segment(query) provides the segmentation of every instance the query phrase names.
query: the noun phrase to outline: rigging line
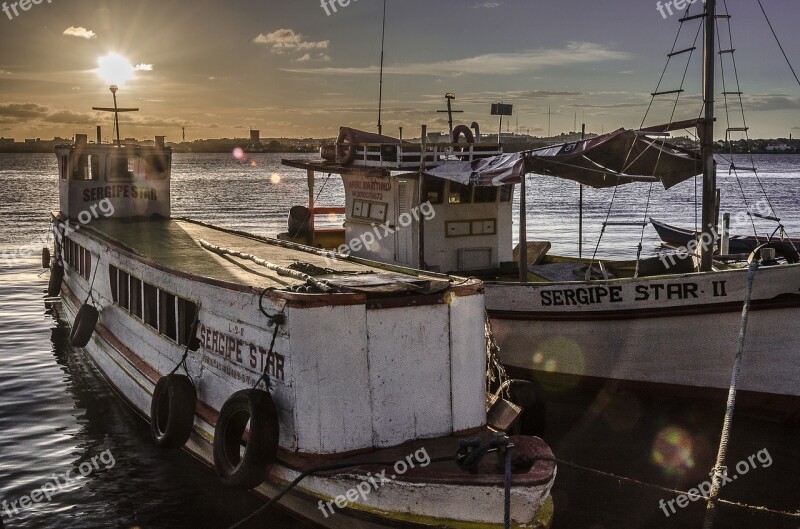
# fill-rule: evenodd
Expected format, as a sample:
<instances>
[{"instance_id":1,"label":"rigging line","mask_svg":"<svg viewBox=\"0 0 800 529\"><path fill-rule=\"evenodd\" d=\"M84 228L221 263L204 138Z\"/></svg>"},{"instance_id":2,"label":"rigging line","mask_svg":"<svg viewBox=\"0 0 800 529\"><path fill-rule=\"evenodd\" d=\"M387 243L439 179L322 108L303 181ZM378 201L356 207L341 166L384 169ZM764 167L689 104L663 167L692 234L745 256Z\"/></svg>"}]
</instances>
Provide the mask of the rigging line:
<instances>
[{"instance_id":1,"label":"rigging line","mask_svg":"<svg viewBox=\"0 0 800 529\"><path fill-rule=\"evenodd\" d=\"M680 24L674 41L663 70L654 93L659 92L663 81L672 58L672 54L675 50L682 31L684 22L680 22ZM651 96L651 100L646 111L640 128L643 128L647 118L655 100L655 96ZM687 15L691 6L687 8L683 18Z\"/></svg>"},{"instance_id":2,"label":"rigging line","mask_svg":"<svg viewBox=\"0 0 800 529\"><path fill-rule=\"evenodd\" d=\"M598 250L609 219L612 211L615 199L619 186L614 186L614 191L610 202L605 221L601 230L592 258L590 262L588 271L590 272L591 268L595 261Z\"/></svg>"},{"instance_id":3,"label":"rigging line","mask_svg":"<svg viewBox=\"0 0 800 529\"><path fill-rule=\"evenodd\" d=\"M739 93L739 101L742 114L744 128L747 129L747 123L741 91L741 86L738 74L738 67L733 53L732 58L737 85L737 90ZM767 201L773 216L780 217L774 207L757 170L754 175L758 184L763 194ZM755 168L755 161L752 149L752 144L749 136L749 132L745 129L745 135L747 142L749 156L752 168ZM728 19L729 38L731 43L731 49L733 49L732 34L732 27L730 23L730 19ZM723 0L726 15L729 15L727 4L727 0Z\"/></svg>"},{"instance_id":4,"label":"rigging line","mask_svg":"<svg viewBox=\"0 0 800 529\"><path fill-rule=\"evenodd\" d=\"M762 11L776 41L779 46L784 57L791 71L800 86L800 79L787 55L781 42L775 31L763 5L761 0L758 0L758 3ZM727 11L727 4L726 9Z\"/></svg>"},{"instance_id":5,"label":"rigging line","mask_svg":"<svg viewBox=\"0 0 800 529\"><path fill-rule=\"evenodd\" d=\"M734 161L733 139L726 134L726 140L728 143L730 154L730 166L739 187L742 199L747 210L750 211L750 206L736 167ZM727 82L724 57L720 57L720 66L724 105L726 118L727 129L731 129L732 125L728 100ZM754 235L758 238L757 228L754 219L750 218ZM722 38L718 23L716 26L717 39L722 44ZM729 35L729 49L733 49L732 35ZM731 54L732 61L735 67L735 60ZM742 124L746 128L746 121ZM726 15L730 14L726 10Z\"/></svg>"}]
</instances>

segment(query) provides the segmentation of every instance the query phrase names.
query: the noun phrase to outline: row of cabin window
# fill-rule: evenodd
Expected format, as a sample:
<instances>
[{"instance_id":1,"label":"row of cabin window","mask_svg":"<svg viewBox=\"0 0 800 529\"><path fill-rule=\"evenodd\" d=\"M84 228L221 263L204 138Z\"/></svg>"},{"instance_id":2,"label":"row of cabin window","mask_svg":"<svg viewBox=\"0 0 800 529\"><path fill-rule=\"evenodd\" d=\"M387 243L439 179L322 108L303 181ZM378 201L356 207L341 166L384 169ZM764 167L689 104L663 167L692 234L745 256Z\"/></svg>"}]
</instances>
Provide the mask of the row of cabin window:
<instances>
[{"instance_id":1,"label":"row of cabin window","mask_svg":"<svg viewBox=\"0 0 800 529\"><path fill-rule=\"evenodd\" d=\"M446 195L448 204L496 203L499 195L500 202L508 202L512 200L513 196L513 185L504 185L499 187L489 186L471 186L439 178L429 177L425 183L428 199L433 204L442 204ZM449 184L448 192L445 196L445 184Z\"/></svg>"},{"instance_id":2,"label":"row of cabin window","mask_svg":"<svg viewBox=\"0 0 800 529\"><path fill-rule=\"evenodd\" d=\"M88 280L90 276L92 268L92 255L90 251L66 237L63 246L63 256L65 263L69 265L72 269L76 271L83 277Z\"/></svg>"},{"instance_id":3,"label":"row of cabin window","mask_svg":"<svg viewBox=\"0 0 800 529\"><path fill-rule=\"evenodd\" d=\"M156 331L180 345L187 345L191 337L191 328L197 313L197 305L190 301L160 289L110 264L109 269L111 290L113 302Z\"/></svg>"},{"instance_id":4,"label":"row of cabin window","mask_svg":"<svg viewBox=\"0 0 800 529\"><path fill-rule=\"evenodd\" d=\"M73 180L92 181L99 181L101 176L100 165L100 156L106 156L106 181L113 182L122 182L133 181L138 173L140 164L144 164L145 180L163 180L169 177L169 160L167 156L155 154L140 156L108 155L81 155L74 157L70 175L69 170L69 156L62 156L62 171L61 178L66 180L68 176Z\"/></svg>"}]
</instances>

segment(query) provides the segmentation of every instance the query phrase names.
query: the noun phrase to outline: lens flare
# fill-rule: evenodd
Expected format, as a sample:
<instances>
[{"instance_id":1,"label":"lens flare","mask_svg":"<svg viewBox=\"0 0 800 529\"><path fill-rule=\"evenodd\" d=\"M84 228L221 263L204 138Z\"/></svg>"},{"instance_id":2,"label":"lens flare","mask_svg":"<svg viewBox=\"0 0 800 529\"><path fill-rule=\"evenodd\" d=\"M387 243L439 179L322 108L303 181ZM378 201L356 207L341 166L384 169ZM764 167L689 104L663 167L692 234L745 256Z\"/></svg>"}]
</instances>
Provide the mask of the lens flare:
<instances>
[{"instance_id":1,"label":"lens flare","mask_svg":"<svg viewBox=\"0 0 800 529\"><path fill-rule=\"evenodd\" d=\"M277 185L281 183L282 178L281 178L280 174L276 173L272 173L270 177L270 180L273 185Z\"/></svg>"},{"instance_id":2,"label":"lens flare","mask_svg":"<svg viewBox=\"0 0 800 529\"><path fill-rule=\"evenodd\" d=\"M233 151L232 153L234 158L238 160L244 160L246 156L244 151L241 147L236 147Z\"/></svg>"},{"instance_id":3,"label":"lens flare","mask_svg":"<svg viewBox=\"0 0 800 529\"><path fill-rule=\"evenodd\" d=\"M669 477L682 478L691 472L696 466L696 455L695 444L690 434L682 428L671 426L661 430L654 441L651 456L652 462L661 468L662 472Z\"/></svg>"}]
</instances>

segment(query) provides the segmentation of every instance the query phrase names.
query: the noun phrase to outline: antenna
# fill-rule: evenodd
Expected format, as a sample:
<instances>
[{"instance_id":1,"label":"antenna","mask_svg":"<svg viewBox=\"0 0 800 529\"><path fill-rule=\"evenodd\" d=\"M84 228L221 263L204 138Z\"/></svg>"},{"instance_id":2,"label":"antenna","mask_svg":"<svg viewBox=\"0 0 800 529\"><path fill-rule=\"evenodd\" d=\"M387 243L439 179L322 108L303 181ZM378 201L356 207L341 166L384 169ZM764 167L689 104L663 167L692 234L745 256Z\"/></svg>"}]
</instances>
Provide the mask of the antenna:
<instances>
[{"instance_id":1,"label":"antenna","mask_svg":"<svg viewBox=\"0 0 800 529\"><path fill-rule=\"evenodd\" d=\"M113 112L117 139L117 146L121 148L121 143L119 123L119 119L118 114L122 112L136 112L140 110L137 108L118 108L116 94L118 90L117 85L111 85L110 90L113 96L114 108L94 107L92 109L96 111Z\"/></svg>"},{"instance_id":2,"label":"antenna","mask_svg":"<svg viewBox=\"0 0 800 529\"><path fill-rule=\"evenodd\" d=\"M379 102L378 125L378 134L382 135L382 95L383 81L384 59L385 40L386 18L386 8L387 0L384 0L383 13L382 41L381 48L379 93Z\"/></svg>"}]
</instances>

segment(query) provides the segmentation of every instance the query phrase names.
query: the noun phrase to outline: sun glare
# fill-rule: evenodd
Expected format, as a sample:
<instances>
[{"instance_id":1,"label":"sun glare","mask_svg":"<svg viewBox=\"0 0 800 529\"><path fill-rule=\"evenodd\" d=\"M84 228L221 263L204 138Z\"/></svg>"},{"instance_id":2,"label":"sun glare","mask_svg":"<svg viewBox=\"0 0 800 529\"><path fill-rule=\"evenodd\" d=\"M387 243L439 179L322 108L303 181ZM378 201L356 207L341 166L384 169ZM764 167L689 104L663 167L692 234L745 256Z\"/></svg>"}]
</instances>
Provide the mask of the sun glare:
<instances>
[{"instance_id":1,"label":"sun glare","mask_svg":"<svg viewBox=\"0 0 800 529\"><path fill-rule=\"evenodd\" d=\"M98 67L97 72L100 77L109 84L121 86L134 77L135 68L131 64L126 58L116 53L111 53L98 59Z\"/></svg>"}]
</instances>

